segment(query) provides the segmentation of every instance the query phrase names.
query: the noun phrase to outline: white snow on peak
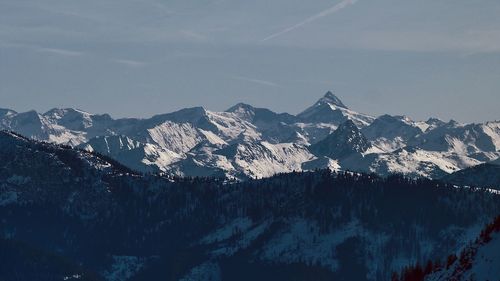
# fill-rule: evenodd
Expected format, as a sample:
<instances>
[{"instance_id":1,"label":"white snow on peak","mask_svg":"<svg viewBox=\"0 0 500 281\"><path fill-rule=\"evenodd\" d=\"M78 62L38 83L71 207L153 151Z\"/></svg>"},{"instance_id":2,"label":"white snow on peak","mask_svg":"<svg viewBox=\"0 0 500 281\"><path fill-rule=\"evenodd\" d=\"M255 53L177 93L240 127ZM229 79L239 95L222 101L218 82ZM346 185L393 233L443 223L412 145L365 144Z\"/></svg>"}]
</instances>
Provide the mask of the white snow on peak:
<instances>
[{"instance_id":1,"label":"white snow on peak","mask_svg":"<svg viewBox=\"0 0 500 281\"><path fill-rule=\"evenodd\" d=\"M108 114L98 115L72 108L54 109L42 114L32 111L20 113L10 110L0 109L0 129L13 131L33 139L74 146L106 154L135 169L143 171L160 171L177 175L224 176L236 178L273 176L273 174L322 168L377 172L383 174L391 172L400 172L415 175L436 176L500 158L500 122L496 121L479 124L460 124L454 121L446 123L438 119L432 118L424 122L416 122L405 116L394 116L384 115L377 118L348 109L335 94L328 92L312 106L296 116L284 113L278 114L264 108L255 108L250 105L240 103L223 112L210 111L201 107L187 108L171 113L154 116L148 119L112 119ZM368 149L357 156L347 155L339 156L325 155L320 151L309 152L309 148L322 141L350 119L360 131L360 136L368 141ZM339 139L338 143L350 141ZM339 137L352 138L347 135Z\"/></svg>"},{"instance_id":2,"label":"white snow on peak","mask_svg":"<svg viewBox=\"0 0 500 281\"><path fill-rule=\"evenodd\" d=\"M346 108L347 110L347 108L339 98L334 94L330 91L329 91L316 103L318 104L327 103L327 104L339 107Z\"/></svg>"},{"instance_id":3,"label":"white snow on peak","mask_svg":"<svg viewBox=\"0 0 500 281\"><path fill-rule=\"evenodd\" d=\"M272 144L265 141L261 143L238 145L236 154L234 157L234 166L249 177L258 178L268 177L275 174L302 170L301 165L304 162L309 161L315 158L307 149L301 146L291 143Z\"/></svg>"},{"instance_id":4,"label":"white snow on peak","mask_svg":"<svg viewBox=\"0 0 500 281\"><path fill-rule=\"evenodd\" d=\"M500 151L500 121L497 121L493 122L486 122L485 124L481 125L481 127L484 131L484 133L488 135L491 139L497 151Z\"/></svg>"},{"instance_id":5,"label":"white snow on peak","mask_svg":"<svg viewBox=\"0 0 500 281\"><path fill-rule=\"evenodd\" d=\"M147 130L152 141L161 147L175 152L181 154L187 152L203 140L203 137L193 125L186 123L176 123L169 121L167 121L157 126Z\"/></svg>"},{"instance_id":6,"label":"white snow on peak","mask_svg":"<svg viewBox=\"0 0 500 281\"><path fill-rule=\"evenodd\" d=\"M225 141L214 133L213 132L200 129L199 131L200 131L211 144L223 145L227 145L227 142Z\"/></svg>"},{"instance_id":7,"label":"white snow on peak","mask_svg":"<svg viewBox=\"0 0 500 281\"><path fill-rule=\"evenodd\" d=\"M343 123L347 120L351 120L360 128L368 126L375 119L371 116L348 109L335 95L330 92L328 92L325 96L320 99L313 105L296 116L305 122L312 123L331 123L337 126Z\"/></svg>"}]
</instances>

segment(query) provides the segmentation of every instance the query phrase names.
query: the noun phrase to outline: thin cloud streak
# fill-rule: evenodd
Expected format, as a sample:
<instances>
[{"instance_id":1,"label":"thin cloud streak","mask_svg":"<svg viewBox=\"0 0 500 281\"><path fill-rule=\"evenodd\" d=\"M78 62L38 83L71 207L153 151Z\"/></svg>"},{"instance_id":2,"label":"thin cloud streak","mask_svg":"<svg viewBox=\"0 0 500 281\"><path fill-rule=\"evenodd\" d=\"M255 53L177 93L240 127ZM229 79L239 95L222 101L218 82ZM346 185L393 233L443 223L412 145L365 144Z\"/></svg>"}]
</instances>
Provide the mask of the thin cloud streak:
<instances>
[{"instance_id":1,"label":"thin cloud streak","mask_svg":"<svg viewBox=\"0 0 500 281\"><path fill-rule=\"evenodd\" d=\"M70 57L79 56L83 55L83 53L81 52L63 49L51 48L40 48L36 51L41 52L49 53L57 55L66 56Z\"/></svg>"},{"instance_id":2,"label":"thin cloud streak","mask_svg":"<svg viewBox=\"0 0 500 281\"><path fill-rule=\"evenodd\" d=\"M347 7L347 6L355 4L358 0L343 0L343 1L335 5L334 6L319 13L302 21L279 32L272 34L261 40L261 42L264 42L270 40L287 33L307 24L339 11L342 9Z\"/></svg>"},{"instance_id":3,"label":"thin cloud streak","mask_svg":"<svg viewBox=\"0 0 500 281\"><path fill-rule=\"evenodd\" d=\"M253 83L266 86L275 87L282 87L282 86L276 83L269 81L258 79L251 78L247 77L239 76L231 76L231 78L235 80L239 80Z\"/></svg>"},{"instance_id":4,"label":"thin cloud streak","mask_svg":"<svg viewBox=\"0 0 500 281\"><path fill-rule=\"evenodd\" d=\"M142 61L131 60L127 59L114 59L113 62L129 66L134 67L139 67L147 65L147 63Z\"/></svg>"}]
</instances>

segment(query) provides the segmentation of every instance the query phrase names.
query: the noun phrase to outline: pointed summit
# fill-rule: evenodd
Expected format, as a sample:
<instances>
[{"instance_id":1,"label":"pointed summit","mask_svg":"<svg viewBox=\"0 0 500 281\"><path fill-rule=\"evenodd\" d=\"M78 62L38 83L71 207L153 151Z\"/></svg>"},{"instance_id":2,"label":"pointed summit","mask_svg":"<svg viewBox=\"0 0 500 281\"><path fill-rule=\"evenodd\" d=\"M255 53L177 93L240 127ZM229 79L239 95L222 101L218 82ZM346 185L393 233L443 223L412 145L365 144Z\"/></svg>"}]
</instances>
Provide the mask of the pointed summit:
<instances>
[{"instance_id":1,"label":"pointed summit","mask_svg":"<svg viewBox=\"0 0 500 281\"><path fill-rule=\"evenodd\" d=\"M184 108L180 110L174 112L163 114L155 115L147 121L153 124L158 124L162 123L166 121L170 121L180 123L186 123L197 124L200 122L206 122L208 118L208 112L205 108L198 106L199 107Z\"/></svg>"},{"instance_id":2,"label":"pointed summit","mask_svg":"<svg viewBox=\"0 0 500 281\"><path fill-rule=\"evenodd\" d=\"M330 91L329 91L316 103L319 104L328 104L333 105L344 108L347 108L339 98L334 94Z\"/></svg>"},{"instance_id":3,"label":"pointed summit","mask_svg":"<svg viewBox=\"0 0 500 281\"><path fill-rule=\"evenodd\" d=\"M226 110L225 112L233 112L231 113L242 111L254 111L256 108L251 105L241 102L240 102Z\"/></svg>"},{"instance_id":4,"label":"pointed summit","mask_svg":"<svg viewBox=\"0 0 500 281\"><path fill-rule=\"evenodd\" d=\"M248 104L243 103L239 103L224 111L227 112L233 113L237 116L242 119L250 122L254 119L256 112L256 108Z\"/></svg>"},{"instance_id":5,"label":"pointed summit","mask_svg":"<svg viewBox=\"0 0 500 281\"><path fill-rule=\"evenodd\" d=\"M330 91L329 91L313 105L308 108L301 113L297 115L298 118L307 123L326 123L338 126L347 120L351 120L360 128L367 126L375 119L370 116L356 112L347 108L337 96Z\"/></svg>"},{"instance_id":6,"label":"pointed summit","mask_svg":"<svg viewBox=\"0 0 500 281\"><path fill-rule=\"evenodd\" d=\"M287 113L277 113L268 109L264 108L259 108L243 103L239 103L226 110L226 111L234 114L240 118L253 124L258 124L262 126L267 126L271 124L280 123L293 123L298 121L296 117Z\"/></svg>"},{"instance_id":7,"label":"pointed summit","mask_svg":"<svg viewBox=\"0 0 500 281\"><path fill-rule=\"evenodd\" d=\"M402 140L405 142L419 134L422 133L422 129L417 126L412 120L405 116L392 116L387 114L380 116L376 119L367 127L363 128L362 132L367 138L371 140L375 140L382 137L385 144L387 140L394 140L395 143L399 142L395 140Z\"/></svg>"},{"instance_id":8,"label":"pointed summit","mask_svg":"<svg viewBox=\"0 0 500 281\"><path fill-rule=\"evenodd\" d=\"M9 116L15 115L17 112L14 111L9 109L0 108L0 118L6 117Z\"/></svg>"},{"instance_id":9,"label":"pointed summit","mask_svg":"<svg viewBox=\"0 0 500 281\"><path fill-rule=\"evenodd\" d=\"M42 115L53 123L60 125L72 130L84 130L93 126L93 115L89 113L82 110L71 108L53 108Z\"/></svg>"},{"instance_id":10,"label":"pointed summit","mask_svg":"<svg viewBox=\"0 0 500 281\"><path fill-rule=\"evenodd\" d=\"M365 152L366 150L370 148L370 143L360 131L352 120L348 120L341 124L336 130L321 141L310 146L309 150L317 156L326 156L332 159L341 159L353 154L357 154Z\"/></svg>"}]
</instances>

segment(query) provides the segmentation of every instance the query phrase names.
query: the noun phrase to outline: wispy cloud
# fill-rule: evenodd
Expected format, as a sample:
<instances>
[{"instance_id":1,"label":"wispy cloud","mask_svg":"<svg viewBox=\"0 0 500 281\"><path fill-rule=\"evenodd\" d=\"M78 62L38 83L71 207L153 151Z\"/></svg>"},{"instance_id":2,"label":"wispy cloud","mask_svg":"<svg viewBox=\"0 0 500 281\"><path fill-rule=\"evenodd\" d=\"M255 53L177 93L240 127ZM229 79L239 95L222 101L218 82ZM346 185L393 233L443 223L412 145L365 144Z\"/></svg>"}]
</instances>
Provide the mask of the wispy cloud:
<instances>
[{"instance_id":1,"label":"wispy cloud","mask_svg":"<svg viewBox=\"0 0 500 281\"><path fill-rule=\"evenodd\" d=\"M80 56L84 54L81 52L71 50L54 48L40 48L36 50L39 52L44 52L53 54L57 55L66 56Z\"/></svg>"},{"instance_id":2,"label":"wispy cloud","mask_svg":"<svg viewBox=\"0 0 500 281\"><path fill-rule=\"evenodd\" d=\"M258 79L246 77L240 76L231 76L231 78L235 80L239 80L248 82L261 85L273 87L282 87L282 86L276 83L269 81Z\"/></svg>"},{"instance_id":3,"label":"wispy cloud","mask_svg":"<svg viewBox=\"0 0 500 281\"><path fill-rule=\"evenodd\" d=\"M337 12L342 9L350 5L352 5L358 0L344 0L330 8L323 11L302 21L283 30L270 35L265 38L261 40L262 42L270 40L287 33L307 24L317 20L324 17L332 14Z\"/></svg>"},{"instance_id":4,"label":"wispy cloud","mask_svg":"<svg viewBox=\"0 0 500 281\"><path fill-rule=\"evenodd\" d=\"M126 59L113 59L112 61L117 63L133 67L139 67L144 66L148 63L141 61L132 60Z\"/></svg>"},{"instance_id":5,"label":"wispy cloud","mask_svg":"<svg viewBox=\"0 0 500 281\"><path fill-rule=\"evenodd\" d=\"M208 39L206 35L200 33L192 30L179 30L180 34L187 39L197 41L205 41Z\"/></svg>"},{"instance_id":6,"label":"wispy cloud","mask_svg":"<svg viewBox=\"0 0 500 281\"><path fill-rule=\"evenodd\" d=\"M352 47L364 49L391 51L430 52L459 52L466 56L474 54L495 53L500 52L500 30L467 30L460 32L443 32L428 30L378 30L376 31L367 31L359 32L356 37L350 43Z\"/></svg>"}]
</instances>

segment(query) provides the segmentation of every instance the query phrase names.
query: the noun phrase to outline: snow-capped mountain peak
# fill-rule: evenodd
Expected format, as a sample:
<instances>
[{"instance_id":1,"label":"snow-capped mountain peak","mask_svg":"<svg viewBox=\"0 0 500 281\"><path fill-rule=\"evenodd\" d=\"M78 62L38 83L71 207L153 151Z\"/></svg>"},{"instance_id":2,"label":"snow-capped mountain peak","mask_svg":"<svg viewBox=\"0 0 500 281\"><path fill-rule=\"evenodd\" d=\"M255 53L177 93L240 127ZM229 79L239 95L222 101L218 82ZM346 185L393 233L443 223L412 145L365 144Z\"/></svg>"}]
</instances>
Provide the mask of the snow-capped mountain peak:
<instances>
[{"instance_id":1,"label":"snow-capped mountain peak","mask_svg":"<svg viewBox=\"0 0 500 281\"><path fill-rule=\"evenodd\" d=\"M424 123L428 125L427 130L430 130L444 125L447 123L441 120L442 119L434 118L430 118Z\"/></svg>"},{"instance_id":2,"label":"snow-capped mountain peak","mask_svg":"<svg viewBox=\"0 0 500 281\"><path fill-rule=\"evenodd\" d=\"M313 105L296 116L305 122L312 123L326 123L333 124L337 126L346 121L347 120L352 120L359 128L368 126L375 118L368 115L362 114L349 109L348 109L336 95L329 91Z\"/></svg>"},{"instance_id":3,"label":"snow-capped mountain peak","mask_svg":"<svg viewBox=\"0 0 500 281\"><path fill-rule=\"evenodd\" d=\"M369 126L362 129L363 134L372 142L372 145L383 151L390 152L403 147L406 146L407 141L422 133L428 126L417 123L405 116L393 116L385 114L379 117L372 122Z\"/></svg>"},{"instance_id":4,"label":"snow-capped mountain peak","mask_svg":"<svg viewBox=\"0 0 500 281\"><path fill-rule=\"evenodd\" d=\"M91 152L95 151L105 155L109 156L123 164L135 170L158 172L159 171L166 171L168 166L180 159L180 155L174 152L156 145L148 143L142 143L125 136L114 135L116 136L112 136L96 137L92 139L87 143L79 146L81 148Z\"/></svg>"},{"instance_id":5,"label":"snow-capped mountain peak","mask_svg":"<svg viewBox=\"0 0 500 281\"><path fill-rule=\"evenodd\" d=\"M296 116L286 113L277 113L268 109L264 108L257 108L251 105L243 103L239 103L224 111L233 114L237 117L248 122L262 126L269 127L266 125L270 125L278 123L292 124L298 121Z\"/></svg>"},{"instance_id":6,"label":"snow-capped mountain peak","mask_svg":"<svg viewBox=\"0 0 500 281\"><path fill-rule=\"evenodd\" d=\"M453 172L496 159L500 156L500 121L478 124L459 124L453 121L446 123L440 120L412 121L409 117L384 115L376 118L348 109L336 95L329 91L315 103L297 116L286 113L277 113L269 109L256 107L241 102L223 112L209 111L202 107L187 108L145 119L130 118L114 119L107 114L94 114L71 108L55 108L43 114L32 111L21 113L6 109L0 111L0 130L9 130L34 139L84 148L110 156L138 171L160 171L177 175L217 175L237 178L270 176L275 172L297 171L318 168L332 168L345 170L374 172L384 175L393 172L431 177ZM236 147L239 153L219 153L216 151L228 151Z\"/></svg>"},{"instance_id":7,"label":"snow-capped mountain peak","mask_svg":"<svg viewBox=\"0 0 500 281\"><path fill-rule=\"evenodd\" d=\"M190 108L186 108L170 113L157 115L153 116L150 120L151 123L155 123L159 124L164 122L168 120L169 121L180 123L189 123L194 124L198 123L202 120L205 120L208 114L208 112L205 108L201 107L194 107Z\"/></svg>"},{"instance_id":8,"label":"snow-capped mountain peak","mask_svg":"<svg viewBox=\"0 0 500 281\"><path fill-rule=\"evenodd\" d=\"M18 113L14 111L9 109L1 108L0 109L0 118L11 115Z\"/></svg>"},{"instance_id":9,"label":"snow-capped mountain peak","mask_svg":"<svg viewBox=\"0 0 500 281\"><path fill-rule=\"evenodd\" d=\"M330 91L329 91L315 104L328 104L333 105L347 109L347 105L346 107L341 100L335 94Z\"/></svg>"},{"instance_id":10,"label":"snow-capped mountain peak","mask_svg":"<svg viewBox=\"0 0 500 281\"><path fill-rule=\"evenodd\" d=\"M255 111L255 107L254 107L251 105L241 102L239 103L238 103L226 110L226 112L234 112L232 113L241 112L251 112Z\"/></svg>"},{"instance_id":11,"label":"snow-capped mountain peak","mask_svg":"<svg viewBox=\"0 0 500 281\"><path fill-rule=\"evenodd\" d=\"M61 125L69 129L75 130L79 130L91 127L93 123L92 119L93 115L85 111L71 108L55 108L50 110L43 114L44 117L50 120L59 125Z\"/></svg>"}]
</instances>

